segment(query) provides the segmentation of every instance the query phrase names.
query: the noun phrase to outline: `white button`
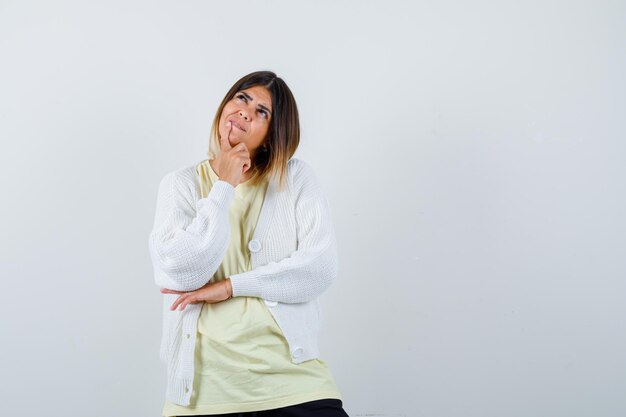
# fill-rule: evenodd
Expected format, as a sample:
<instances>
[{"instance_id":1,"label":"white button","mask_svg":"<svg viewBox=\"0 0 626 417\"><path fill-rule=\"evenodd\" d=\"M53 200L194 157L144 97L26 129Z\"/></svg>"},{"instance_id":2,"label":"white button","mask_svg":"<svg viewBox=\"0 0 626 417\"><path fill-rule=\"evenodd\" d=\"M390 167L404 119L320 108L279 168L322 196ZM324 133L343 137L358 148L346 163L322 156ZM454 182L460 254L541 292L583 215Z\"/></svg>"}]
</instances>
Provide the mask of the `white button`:
<instances>
[{"instance_id":1,"label":"white button","mask_svg":"<svg viewBox=\"0 0 626 417\"><path fill-rule=\"evenodd\" d=\"M188 393L189 392L189 388L185 387L185 392Z\"/></svg>"},{"instance_id":2,"label":"white button","mask_svg":"<svg viewBox=\"0 0 626 417\"><path fill-rule=\"evenodd\" d=\"M268 300L264 300L266 305L269 307L273 307L277 305L277 302L275 301Z\"/></svg>"},{"instance_id":3,"label":"white button","mask_svg":"<svg viewBox=\"0 0 626 417\"><path fill-rule=\"evenodd\" d=\"M254 239L249 242L248 247L251 252L258 252L261 248L261 244L258 240Z\"/></svg>"},{"instance_id":4,"label":"white button","mask_svg":"<svg viewBox=\"0 0 626 417\"><path fill-rule=\"evenodd\" d=\"M300 357L304 351L302 347L296 347L292 352L293 357L296 358Z\"/></svg>"},{"instance_id":5,"label":"white button","mask_svg":"<svg viewBox=\"0 0 626 417\"><path fill-rule=\"evenodd\" d=\"M187 335L186 333L186 338L189 339L191 335L188 333Z\"/></svg>"}]
</instances>

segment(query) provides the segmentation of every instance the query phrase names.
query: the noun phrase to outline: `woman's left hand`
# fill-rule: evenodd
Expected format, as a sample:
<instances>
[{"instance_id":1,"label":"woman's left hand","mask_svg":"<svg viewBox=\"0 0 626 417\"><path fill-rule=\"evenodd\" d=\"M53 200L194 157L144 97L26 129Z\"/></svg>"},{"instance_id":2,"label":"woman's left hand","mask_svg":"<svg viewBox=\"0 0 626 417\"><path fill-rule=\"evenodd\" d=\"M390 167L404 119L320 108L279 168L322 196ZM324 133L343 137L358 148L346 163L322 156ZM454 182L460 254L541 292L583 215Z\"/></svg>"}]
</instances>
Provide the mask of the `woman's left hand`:
<instances>
[{"instance_id":1,"label":"woman's left hand","mask_svg":"<svg viewBox=\"0 0 626 417\"><path fill-rule=\"evenodd\" d=\"M170 308L170 310L174 310L178 307L182 311L189 304L195 304L200 302L217 303L229 299L232 295L232 287L230 283L230 278L225 279L214 283L208 283L202 287L196 290L187 292L161 288L160 292L164 294L182 294L173 304Z\"/></svg>"}]
</instances>

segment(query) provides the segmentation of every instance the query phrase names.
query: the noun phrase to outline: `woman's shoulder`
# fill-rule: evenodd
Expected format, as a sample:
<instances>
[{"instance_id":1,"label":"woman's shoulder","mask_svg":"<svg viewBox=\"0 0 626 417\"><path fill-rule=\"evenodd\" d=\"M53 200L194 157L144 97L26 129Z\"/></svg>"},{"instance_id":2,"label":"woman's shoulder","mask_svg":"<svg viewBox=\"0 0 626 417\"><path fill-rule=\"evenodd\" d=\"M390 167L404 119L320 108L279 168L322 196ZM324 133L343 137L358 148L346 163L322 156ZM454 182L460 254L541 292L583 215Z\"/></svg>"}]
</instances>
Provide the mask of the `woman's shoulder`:
<instances>
[{"instance_id":1,"label":"woman's shoulder","mask_svg":"<svg viewBox=\"0 0 626 417\"><path fill-rule=\"evenodd\" d=\"M300 177L315 176L314 170L311 164L300 158L293 157L288 160L287 169L288 173L294 178Z\"/></svg>"},{"instance_id":2,"label":"woman's shoulder","mask_svg":"<svg viewBox=\"0 0 626 417\"><path fill-rule=\"evenodd\" d=\"M288 162L288 182L297 195L306 194L317 194L323 191L320 182L313 166L309 163L299 158L292 157Z\"/></svg>"},{"instance_id":3,"label":"woman's shoulder","mask_svg":"<svg viewBox=\"0 0 626 417\"><path fill-rule=\"evenodd\" d=\"M161 185L166 185L173 188L178 194L182 194L193 199L198 192L199 188L199 181L197 171L197 167L204 161L200 161L192 164L185 164L171 170L164 175L161 180Z\"/></svg>"},{"instance_id":4,"label":"woman's shoulder","mask_svg":"<svg viewBox=\"0 0 626 417\"><path fill-rule=\"evenodd\" d=\"M177 168L171 170L164 175L164 178L168 178L178 184L183 183L190 183L196 182L197 178L197 167L204 161L202 161L191 164L182 165Z\"/></svg>"}]
</instances>

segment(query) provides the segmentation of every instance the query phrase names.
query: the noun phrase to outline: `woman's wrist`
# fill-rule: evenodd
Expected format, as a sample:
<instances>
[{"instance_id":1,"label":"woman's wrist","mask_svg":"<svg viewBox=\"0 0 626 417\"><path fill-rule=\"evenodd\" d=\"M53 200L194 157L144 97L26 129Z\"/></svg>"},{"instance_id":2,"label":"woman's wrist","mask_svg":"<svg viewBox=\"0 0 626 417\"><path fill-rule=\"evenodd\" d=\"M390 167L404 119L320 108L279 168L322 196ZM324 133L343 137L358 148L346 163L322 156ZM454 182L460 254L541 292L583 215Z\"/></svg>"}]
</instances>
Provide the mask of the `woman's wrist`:
<instances>
[{"instance_id":1,"label":"woman's wrist","mask_svg":"<svg viewBox=\"0 0 626 417\"><path fill-rule=\"evenodd\" d=\"M224 279L226 291L227 293L227 299L232 297L232 286L231 281L229 277L228 277Z\"/></svg>"}]
</instances>

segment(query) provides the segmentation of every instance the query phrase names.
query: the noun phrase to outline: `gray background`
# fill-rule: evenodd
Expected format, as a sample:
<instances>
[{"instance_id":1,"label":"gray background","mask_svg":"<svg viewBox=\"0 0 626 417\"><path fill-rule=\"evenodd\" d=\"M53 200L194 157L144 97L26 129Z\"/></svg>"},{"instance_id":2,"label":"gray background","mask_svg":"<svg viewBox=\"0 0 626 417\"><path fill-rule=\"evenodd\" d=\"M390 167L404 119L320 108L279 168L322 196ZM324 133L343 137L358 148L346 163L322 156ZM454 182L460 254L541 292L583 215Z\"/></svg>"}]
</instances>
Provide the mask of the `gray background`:
<instances>
[{"instance_id":1,"label":"gray background","mask_svg":"<svg viewBox=\"0 0 626 417\"><path fill-rule=\"evenodd\" d=\"M222 96L240 76L259 69L272 69L292 87L301 111L303 137L297 156L312 164L330 200L339 243L340 275L323 297L322 356L330 365L350 416L498 417L537 416L626 416L626 220L626 121L626 7L624 1L378 1L143 1L1 1L0 6L0 111L2 215L1 273L3 286L0 395L6 416L159 416L164 401L165 369L158 360L162 298L153 280L147 242L153 220L158 182L166 172L205 159L211 120Z\"/></svg>"}]
</instances>

